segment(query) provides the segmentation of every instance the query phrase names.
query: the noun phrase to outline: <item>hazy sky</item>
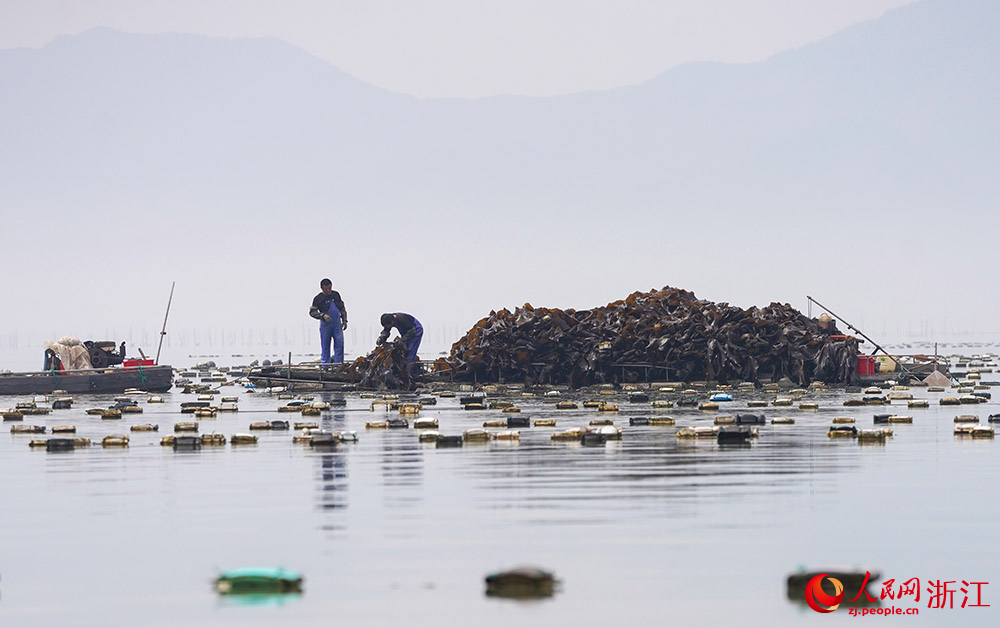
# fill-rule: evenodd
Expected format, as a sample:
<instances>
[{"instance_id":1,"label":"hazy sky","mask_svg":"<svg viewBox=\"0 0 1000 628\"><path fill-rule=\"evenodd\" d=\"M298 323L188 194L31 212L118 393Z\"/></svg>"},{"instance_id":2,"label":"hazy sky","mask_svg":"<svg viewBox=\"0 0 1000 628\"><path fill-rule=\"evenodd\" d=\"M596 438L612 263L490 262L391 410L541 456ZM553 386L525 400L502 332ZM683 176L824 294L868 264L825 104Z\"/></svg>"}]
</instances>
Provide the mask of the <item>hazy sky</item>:
<instances>
[{"instance_id":1,"label":"hazy sky","mask_svg":"<svg viewBox=\"0 0 1000 628\"><path fill-rule=\"evenodd\" d=\"M219 342L264 344L279 351L317 348L315 323L305 313L321 276L332 276L351 312L347 354L360 355L372 348L381 311L410 311L425 323L428 356L445 349L490 310L531 302L537 306L589 308L626 296L630 291L671 285L691 290L700 297L746 307L782 300L806 311L805 294L812 294L875 336L940 336L995 328L991 294L950 280L954 266L944 263L902 273L897 259L909 260L917 249L897 229L909 216L912 190L931 189L946 213L968 189L994 199L991 186L966 184L978 176L993 181L992 147L979 147L980 129L970 129L968 157L956 147L954 167L920 187L906 180L863 202L873 211L861 222L854 188L817 175L798 197L794 180L763 190L750 185L746 197L719 204L741 218L715 234L676 238L677 212L694 221L716 201L669 196L644 200L642 189L602 206L598 222L571 219L579 181L511 190L512 206L490 203L492 190L507 191L504 173L470 167L472 195L450 208L434 195L405 197L405 217L383 224L331 191L322 159L276 181L263 177L260 190L295 190L295 194L240 204L249 195L229 178L204 177L204 187L145 188L142 179L115 181L116 161L90 164L112 153L73 153L74 136L104 136L99 124L46 144L26 119L25 147L50 151L29 174L43 181L75 164L103 175L61 204L46 206L48 196L25 186L32 210L15 212L0 199L0 218L24 242L42 242L48 231L32 237L26 225L38 216L77 215L72 224L144 254L142 265L122 264L121 251L88 254L85 263L68 265L39 248L3 247L0 257L13 272L0 276L3 293L31 296L0 313L0 368L34 368L41 358L41 341L67 334L96 339L127 339L153 353L171 280L179 282L168 328L175 346L165 359L184 365L195 340L203 352L220 351ZM751 62L831 35L852 24L875 18L909 0L739 0L492 2L323 2L316 0L0 1L0 49L44 46L57 37L103 26L131 33L184 33L230 37L274 37L300 47L371 85L424 97L523 94L542 96L640 83L687 61ZM251 172L258 157L220 129L202 129L177 139L178 152L204 142L241 156L208 173ZM393 166L388 183L379 169L356 184L379 198L411 185L406 168ZM990 228L963 231L962 267L972 268L990 253ZM858 171L908 173L908 154L860 155ZM231 213L221 230L175 220L193 207ZM840 144L809 133L798 138L809 165L813 146L849 151L864 130ZM414 172L437 174L426 190L455 188L436 162ZM100 125L120 120L120 132L145 131L140 117L98 118ZM487 103L424 102L419 108L483 109ZM107 218L115 212L122 202L122 218L96 223L83 207L100 207ZM779 226L798 235L780 241L782 257L768 255ZM854 210L845 222L816 210L818 200L838 210ZM844 266L863 250L882 261L864 267ZM157 221L134 221L136 207L157 208ZM55 285L68 308L53 307L44 291ZM942 29L933 20L915 32L919 42ZM23 363L2 356L12 347L24 349ZM408 247L379 246L404 233ZM103 86L80 92L102 103ZM303 140L302 155L327 154ZM816 239L836 222L838 237ZM545 228L522 228L544 214ZM266 211L272 222L242 216ZM892 49L902 41L886 37L878 41ZM93 247L84 237L71 250ZM293 254L295 264L287 265L278 255ZM983 214L978 224L986 227L994 214ZM9 117L8 129L19 128L18 117ZM921 234L923 247L937 234ZM56 82L54 103L65 87ZM444 219L461 210L463 220ZM728 100L707 103L724 109Z\"/></svg>"},{"instance_id":2,"label":"hazy sky","mask_svg":"<svg viewBox=\"0 0 1000 628\"><path fill-rule=\"evenodd\" d=\"M503 94L548 95L640 83L680 63L695 61L751 62L830 35L851 24L879 16L889 9L908 4L913 0L513 0L371 0L346 2L335 0L0 0L0 49L43 46L57 36L103 26L136 33L177 32L230 37L276 37L303 48L361 79L384 88L423 97L454 96L475 97Z\"/></svg>"}]
</instances>

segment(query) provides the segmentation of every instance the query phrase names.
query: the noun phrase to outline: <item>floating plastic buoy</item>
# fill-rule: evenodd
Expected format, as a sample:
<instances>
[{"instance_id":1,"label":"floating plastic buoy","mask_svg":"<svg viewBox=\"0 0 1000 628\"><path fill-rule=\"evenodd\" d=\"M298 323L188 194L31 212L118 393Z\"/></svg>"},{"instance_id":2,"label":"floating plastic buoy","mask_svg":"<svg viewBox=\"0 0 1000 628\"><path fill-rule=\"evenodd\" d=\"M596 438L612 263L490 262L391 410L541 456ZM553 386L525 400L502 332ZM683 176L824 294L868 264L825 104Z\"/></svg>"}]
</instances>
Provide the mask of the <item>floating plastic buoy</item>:
<instances>
[{"instance_id":1,"label":"floating plastic buoy","mask_svg":"<svg viewBox=\"0 0 1000 628\"><path fill-rule=\"evenodd\" d=\"M150 424L138 424L130 426L130 431L135 432L141 432L158 431L158 425Z\"/></svg>"},{"instance_id":2,"label":"floating plastic buoy","mask_svg":"<svg viewBox=\"0 0 1000 628\"><path fill-rule=\"evenodd\" d=\"M613 419L594 419L589 422L589 426L602 426L613 425Z\"/></svg>"},{"instance_id":3,"label":"floating plastic buoy","mask_svg":"<svg viewBox=\"0 0 1000 628\"><path fill-rule=\"evenodd\" d=\"M109 435L102 439L101 443L103 448L125 447L129 447L129 437L126 435Z\"/></svg>"},{"instance_id":4,"label":"floating plastic buoy","mask_svg":"<svg viewBox=\"0 0 1000 628\"><path fill-rule=\"evenodd\" d=\"M506 417L506 428L526 428L530 427L530 417Z\"/></svg>"},{"instance_id":5,"label":"floating plastic buoy","mask_svg":"<svg viewBox=\"0 0 1000 628\"><path fill-rule=\"evenodd\" d=\"M197 418L202 420L209 419L215 419L217 414L217 409L213 407L206 408L197 408L194 414Z\"/></svg>"},{"instance_id":6,"label":"floating plastic buoy","mask_svg":"<svg viewBox=\"0 0 1000 628\"><path fill-rule=\"evenodd\" d=\"M907 402L908 408L929 408L929 400L911 400Z\"/></svg>"},{"instance_id":7,"label":"floating plastic buoy","mask_svg":"<svg viewBox=\"0 0 1000 628\"><path fill-rule=\"evenodd\" d=\"M483 410L487 409L485 404L479 403L470 403L464 405L463 408L468 411Z\"/></svg>"},{"instance_id":8,"label":"floating plastic buoy","mask_svg":"<svg viewBox=\"0 0 1000 628\"><path fill-rule=\"evenodd\" d=\"M607 438L605 435L598 432L587 432L582 435L580 441L583 446L600 446L605 445Z\"/></svg>"},{"instance_id":9,"label":"floating plastic buoy","mask_svg":"<svg viewBox=\"0 0 1000 628\"><path fill-rule=\"evenodd\" d=\"M676 438L681 439L692 439L710 438L715 439L720 431L720 427L714 426L712 427L686 427L678 429L676 433Z\"/></svg>"},{"instance_id":10,"label":"floating plastic buoy","mask_svg":"<svg viewBox=\"0 0 1000 628\"><path fill-rule=\"evenodd\" d=\"M389 428L388 421L374 421L372 422L366 422L365 426L367 430L368 429L385 429Z\"/></svg>"},{"instance_id":11,"label":"floating plastic buoy","mask_svg":"<svg viewBox=\"0 0 1000 628\"><path fill-rule=\"evenodd\" d=\"M855 426L851 425L852 426L833 426L828 430L827 435L830 438L856 438L858 431Z\"/></svg>"},{"instance_id":12,"label":"floating plastic buoy","mask_svg":"<svg viewBox=\"0 0 1000 628\"><path fill-rule=\"evenodd\" d=\"M463 436L453 435L440 435L436 442L436 448L462 447L464 440Z\"/></svg>"},{"instance_id":13,"label":"floating plastic buoy","mask_svg":"<svg viewBox=\"0 0 1000 628\"><path fill-rule=\"evenodd\" d=\"M752 400L747 402L748 408L762 408L768 406L768 402L763 400Z\"/></svg>"},{"instance_id":14,"label":"floating plastic buoy","mask_svg":"<svg viewBox=\"0 0 1000 628\"><path fill-rule=\"evenodd\" d=\"M414 420L413 425L414 429L437 429L439 425L438 419L434 418L420 418Z\"/></svg>"},{"instance_id":15,"label":"floating plastic buoy","mask_svg":"<svg viewBox=\"0 0 1000 628\"><path fill-rule=\"evenodd\" d=\"M773 400L772 403L773 406L781 407L782 406L792 406L794 401L790 398L784 398L780 397Z\"/></svg>"},{"instance_id":16,"label":"floating plastic buoy","mask_svg":"<svg viewBox=\"0 0 1000 628\"><path fill-rule=\"evenodd\" d=\"M717 443L722 444L747 443L751 440L752 433L751 429L747 427L728 427L720 430L717 435Z\"/></svg>"},{"instance_id":17,"label":"floating plastic buoy","mask_svg":"<svg viewBox=\"0 0 1000 628\"><path fill-rule=\"evenodd\" d=\"M500 441L515 441L519 440L519 430L503 430L505 431L500 431L493 434L493 439Z\"/></svg>"},{"instance_id":18,"label":"floating plastic buoy","mask_svg":"<svg viewBox=\"0 0 1000 628\"><path fill-rule=\"evenodd\" d=\"M46 450L51 452L56 451L68 451L76 448L76 439L70 438L50 438L45 441Z\"/></svg>"},{"instance_id":19,"label":"floating plastic buoy","mask_svg":"<svg viewBox=\"0 0 1000 628\"><path fill-rule=\"evenodd\" d=\"M71 409L72 405L72 399L54 399L51 404L52 409Z\"/></svg>"},{"instance_id":20,"label":"floating plastic buoy","mask_svg":"<svg viewBox=\"0 0 1000 628\"><path fill-rule=\"evenodd\" d=\"M597 433L603 435L608 440L622 440L622 428L608 425L610 426L601 426L597 431Z\"/></svg>"},{"instance_id":21,"label":"floating plastic buoy","mask_svg":"<svg viewBox=\"0 0 1000 628\"><path fill-rule=\"evenodd\" d=\"M710 402L705 402L698 405L698 409L702 411L718 411L719 407L718 403Z\"/></svg>"},{"instance_id":22,"label":"floating plastic buoy","mask_svg":"<svg viewBox=\"0 0 1000 628\"><path fill-rule=\"evenodd\" d=\"M506 427L506 420L488 420L483 422L483 428L491 428Z\"/></svg>"},{"instance_id":23,"label":"floating plastic buoy","mask_svg":"<svg viewBox=\"0 0 1000 628\"><path fill-rule=\"evenodd\" d=\"M556 420L552 419L538 419L534 421L534 427L556 427Z\"/></svg>"},{"instance_id":24,"label":"floating plastic buoy","mask_svg":"<svg viewBox=\"0 0 1000 628\"><path fill-rule=\"evenodd\" d=\"M10 432L13 434L34 434L45 433L46 429L46 426L26 425L12 425Z\"/></svg>"},{"instance_id":25,"label":"floating plastic buoy","mask_svg":"<svg viewBox=\"0 0 1000 628\"><path fill-rule=\"evenodd\" d=\"M795 419L790 417L776 417L771 419L772 425L789 425L795 423Z\"/></svg>"},{"instance_id":26,"label":"floating plastic buoy","mask_svg":"<svg viewBox=\"0 0 1000 628\"><path fill-rule=\"evenodd\" d=\"M202 446L224 446L226 443L226 438L223 434L213 433L200 435Z\"/></svg>"},{"instance_id":27,"label":"floating plastic buoy","mask_svg":"<svg viewBox=\"0 0 1000 628\"><path fill-rule=\"evenodd\" d=\"M439 431L434 430L430 431L421 432L418 436L419 442L436 442L441 435Z\"/></svg>"},{"instance_id":28,"label":"floating plastic buoy","mask_svg":"<svg viewBox=\"0 0 1000 628\"><path fill-rule=\"evenodd\" d=\"M551 434L550 439L553 441L579 441L584 434L589 431L585 428L572 428L564 431Z\"/></svg>"},{"instance_id":29,"label":"floating plastic buoy","mask_svg":"<svg viewBox=\"0 0 1000 628\"><path fill-rule=\"evenodd\" d=\"M863 429L858 431L857 438L859 443L884 443L887 438L887 434L885 430L879 429ZM891 435L891 430L888 434Z\"/></svg>"},{"instance_id":30,"label":"floating plastic buoy","mask_svg":"<svg viewBox=\"0 0 1000 628\"><path fill-rule=\"evenodd\" d=\"M598 406L597 411L600 412L618 412L619 408L616 404L603 403Z\"/></svg>"},{"instance_id":31,"label":"floating plastic buoy","mask_svg":"<svg viewBox=\"0 0 1000 628\"><path fill-rule=\"evenodd\" d=\"M490 433L482 429L475 428L467 430L463 433L463 439L467 442L484 442L490 440Z\"/></svg>"},{"instance_id":32,"label":"floating plastic buoy","mask_svg":"<svg viewBox=\"0 0 1000 628\"><path fill-rule=\"evenodd\" d=\"M979 417L975 415L959 415L954 418L954 423L979 423Z\"/></svg>"},{"instance_id":33,"label":"floating plastic buoy","mask_svg":"<svg viewBox=\"0 0 1000 628\"><path fill-rule=\"evenodd\" d=\"M233 595L250 594L254 595L271 594L298 593L302 591L303 578L298 572L288 571L282 568L271 568L251 567L226 571L219 575L215 582L215 587L218 593L225 595Z\"/></svg>"},{"instance_id":34,"label":"floating plastic buoy","mask_svg":"<svg viewBox=\"0 0 1000 628\"><path fill-rule=\"evenodd\" d=\"M714 425L734 425L736 422L736 417L732 416L719 416L714 418Z\"/></svg>"},{"instance_id":35,"label":"floating plastic buoy","mask_svg":"<svg viewBox=\"0 0 1000 628\"><path fill-rule=\"evenodd\" d=\"M106 409L101 411L101 416L102 420L117 420L122 418L122 411L119 409Z\"/></svg>"},{"instance_id":36,"label":"floating plastic buoy","mask_svg":"<svg viewBox=\"0 0 1000 628\"><path fill-rule=\"evenodd\" d=\"M968 424L956 424L954 428L954 434L957 436L965 436L975 438L994 438L995 434L993 427L987 426Z\"/></svg>"},{"instance_id":37,"label":"floating plastic buoy","mask_svg":"<svg viewBox=\"0 0 1000 628\"><path fill-rule=\"evenodd\" d=\"M198 432L199 428L199 424L196 422L180 422L174 424L174 432Z\"/></svg>"},{"instance_id":38,"label":"floating plastic buoy","mask_svg":"<svg viewBox=\"0 0 1000 628\"><path fill-rule=\"evenodd\" d=\"M673 407L673 402L668 400L656 400L651 403L651 406L655 409L668 409Z\"/></svg>"},{"instance_id":39,"label":"floating plastic buoy","mask_svg":"<svg viewBox=\"0 0 1000 628\"><path fill-rule=\"evenodd\" d=\"M504 409L505 414L506 413L519 413L521 412L521 408L516 406L509 406Z\"/></svg>"},{"instance_id":40,"label":"floating plastic buoy","mask_svg":"<svg viewBox=\"0 0 1000 628\"><path fill-rule=\"evenodd\" d=\"M76 427L72 425L58 425L51 428L52 433L76 433Z\"/></svg>"},{"instance_id":41,"label":"floating plastic buoy","mask_svg":"<svg viewBox=\"0 0 1000 628\"><path fill-rule=\"evenodd\" d=\"M798 405L798 409L802 411L811 411L819 409L819 404L815 402L802 402Z\"/></svg>"},{"instance_id":42,"label":"floating plastic buoy","mask_svg":"<svg viewBox=\"0 0 1000 628\"><path fill-rule=\"evenodd\" d=\"M258 440L258 436L251 434L234 434L230 439L231 445L244 445L257 444Z\"/></svg>"},{"instance_id":43,"label":"floating plastic buoy","mask_svg":"<svg viewBox=\"0 0 1000 628\"><path fill-rule=\"evenodd\" d=\"M671 426L675 425L675 419L672 417L651 417L649 420L649 425L654 426Z\"/></svg>"},{"instance_id":44,"label":"floating plastic buoy","mask_svg":"<svg viewBox=\"0 0 1000 628\"><path fill-rule=\"evenodd\" d=\"M852 417L835 417L831 420L833 424L854 424L856 420Z\"/></svg>"},{"instance_id":45,"label":"floating plastic buoy","mask_svg":"<svg viewBox=\"0 0 1000 628\"><path fill-rule=\"evenodd\" d=\"M553 574L533 567L520 567L511 570L488 575L485 579L487 596L494 597L517 599L536 599L550 597L554 594L557 582Z\"/></svg>"},{"instance_id":46,"label":"floating plastic buoy","mask_svg":"<svg viewBox=\"0 0 1000 628\"><path fill-rule=\"evenodd\" d=\"M888 418L888 423L893 424L913 424L913 417L911 416L894 415L889 417Z\"/></svg>"},{"instance_id":47,"label":"floating plastic buoy","mask_svg":"<svg viewBox=\"0 0 1000 628\"><path fill-rule=\"evenodd\" d=\"M593 409L601 407L605 402L594 400L583 401L583 408L588 409Z\"/></svg>"},{"instance_id":48,"label":"floating plastic buoy","mask_svg":"<svg viewBox=\"0 0 1000 628\"><path fill-rule=\"evenodd\" d=\"M766 419L764 415L746 414L741 413L736 415L736 425L762 425L766 424Z\"/></svg>"},{"instance_id":49,"label":"floating plastic buoy","mask_svg":"<svg viewBox=\"0 0 1000 628\"><path fill-rule=\"evenodd\" d=\"M578 408L578 406L575 402L569 401L560 401L555 405L556 409L563 410L573 410Z\"/></svg>"}]
</instances>

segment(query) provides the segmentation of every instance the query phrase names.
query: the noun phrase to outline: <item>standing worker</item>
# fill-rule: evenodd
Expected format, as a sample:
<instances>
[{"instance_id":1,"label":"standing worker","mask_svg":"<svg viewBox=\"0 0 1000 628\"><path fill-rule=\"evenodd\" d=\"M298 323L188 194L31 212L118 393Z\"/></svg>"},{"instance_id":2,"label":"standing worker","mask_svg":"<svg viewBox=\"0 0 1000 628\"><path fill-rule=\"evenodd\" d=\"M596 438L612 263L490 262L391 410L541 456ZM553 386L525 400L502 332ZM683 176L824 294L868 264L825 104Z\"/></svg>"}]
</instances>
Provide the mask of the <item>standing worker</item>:
<instances>
[{"instance_id":1,"label":"standing worker","mask_svg":"<svg viewBox=\"0 0 1000 628\"><path fill-rule=\"evenodd\" d=\"M400 334L400 340L405 343L407 351L406 359L411 364L417 361L417 351L422 339L423 328L420 322L410 314L402 313L384 313L379 320L383 328L376 345L381 346L388 338L394 326Z\"/></svg>"},{"instance_id":2,"label":"standing worker","mask_svg":"<svg viewBox=\"0 0 1000 628\"><path fill-rule=\"evenodd\" d=\"M332 281L328 278L323 278L320 283L321 292L314 298L309 311L310 316L320 320L321 354L321 364L331 364L330 345L332 339L334 347L333 363L342 363L344 358L344 350L343 331L347 329L347 314L345 305L338 291L332 290Z\"/></svg>"}]
</instances>

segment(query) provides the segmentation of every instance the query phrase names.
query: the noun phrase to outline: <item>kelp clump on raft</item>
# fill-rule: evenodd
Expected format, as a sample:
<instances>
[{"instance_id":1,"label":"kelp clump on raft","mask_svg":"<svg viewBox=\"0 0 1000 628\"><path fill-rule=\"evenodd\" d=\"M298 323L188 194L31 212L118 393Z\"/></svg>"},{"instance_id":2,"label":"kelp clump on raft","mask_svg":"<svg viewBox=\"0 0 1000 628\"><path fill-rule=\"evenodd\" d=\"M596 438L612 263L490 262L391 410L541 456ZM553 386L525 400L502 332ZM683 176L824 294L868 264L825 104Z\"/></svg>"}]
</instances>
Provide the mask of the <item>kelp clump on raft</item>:
<instances>
[{"instance_id":1,"label":"kelp clump on raft","mask_svg":"<svg viewBox=\"0 0 1000 628\"><path fill-rule=\"evenodd\" d=\"M580 386L598 383L617 383L655 380L732 382L777 380L785 376L800 385L815 380L833 383L855 383L858 346L856 338L832 338L821 331L815 321L787 304L773 303L763 308L742 309L728 304L697 299L693 293L670 287L644 293L638 292L606 306L587 310L535 308L528 303L512 312L506 309L491 313L452 346L450 357L436 361L435 370L465 381L501 381Z\"/></svg>"},{"instance_id":2,"label":"kelp clump on raft","mask_svg":"<svg viewBox=\"0 0 1000 628\"><path fill-rule=\"evenodd\" d=\"M374 389L411 390L417 387L413 376L414 367L408 363L406 347L403 342L395 341L378 346L366 356L361 356L346 366L346 371L351 381L356 383L360 388Z\"/></svg>"}]
</instances>

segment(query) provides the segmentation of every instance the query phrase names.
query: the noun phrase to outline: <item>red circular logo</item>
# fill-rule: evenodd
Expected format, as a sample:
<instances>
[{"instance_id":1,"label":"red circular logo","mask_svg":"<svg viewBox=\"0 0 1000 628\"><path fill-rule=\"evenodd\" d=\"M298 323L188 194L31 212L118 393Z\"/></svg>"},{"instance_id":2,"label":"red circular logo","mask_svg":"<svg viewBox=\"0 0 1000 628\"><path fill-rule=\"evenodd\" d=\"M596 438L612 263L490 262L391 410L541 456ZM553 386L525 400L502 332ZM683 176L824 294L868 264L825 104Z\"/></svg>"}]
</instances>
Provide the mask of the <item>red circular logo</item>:
<instances>
[{"instance_id":1,"label":"red circular logo","mask_svg":"<svg viewBox=\"0 0 1000 628\"><path fill-rule=\"evenodd\" d=\"M820 574L813 577L808 583L805 588L805 598L808 605L814 610L820 613L828 613L836 610L843 599L844 595L843 586L839 580L831 577L827 578L833 583L835 590L835 595L831 596L824 592L821 586L822 579L829 574Z\"/></svg>"}]
</instances>

